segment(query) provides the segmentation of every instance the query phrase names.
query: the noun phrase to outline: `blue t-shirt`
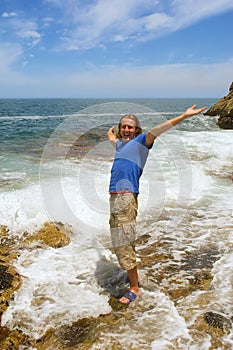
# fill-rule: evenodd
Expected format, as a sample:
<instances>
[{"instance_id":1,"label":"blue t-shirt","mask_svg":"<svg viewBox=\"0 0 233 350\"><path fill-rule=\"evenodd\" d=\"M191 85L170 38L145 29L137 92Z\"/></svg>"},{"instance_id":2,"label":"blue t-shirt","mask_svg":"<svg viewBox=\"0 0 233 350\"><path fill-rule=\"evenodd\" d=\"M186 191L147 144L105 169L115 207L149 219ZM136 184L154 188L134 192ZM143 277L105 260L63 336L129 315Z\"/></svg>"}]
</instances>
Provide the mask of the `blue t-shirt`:
<instances>
[{"instance_id":1,"label":"blue t-shirt","mask_svg":"<svg viewBox=\"0 0 233 350\"><path fill-rule=\"evenodd\" d=\"M118 192L127 191L138 194L139 192L139 180L146 162L148 156L149 150L153 145L148 148L146 145L146 134L140 134L135 138L131 140L126 142L118 141L116 143L116 151L114 160L113 165L111 171L111 176L109 190L110 193L114 192Z\"/></svg>"}]
</instances>

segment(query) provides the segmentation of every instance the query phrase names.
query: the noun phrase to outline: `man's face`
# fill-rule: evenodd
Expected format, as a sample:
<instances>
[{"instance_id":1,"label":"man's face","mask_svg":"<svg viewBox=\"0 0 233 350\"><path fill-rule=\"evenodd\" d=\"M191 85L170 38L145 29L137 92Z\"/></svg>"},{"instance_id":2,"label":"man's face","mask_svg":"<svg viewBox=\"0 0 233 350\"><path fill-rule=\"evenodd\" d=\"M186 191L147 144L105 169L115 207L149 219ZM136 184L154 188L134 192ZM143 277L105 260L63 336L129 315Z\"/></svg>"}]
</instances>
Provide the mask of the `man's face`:
<instances>
[{"instance_id":1,"label":"man's face","mask_svg":"<svg viewBox=\"0 0 233 350\"><path fill-rule=\"evenodd\" d=\"M126 117L121 120L120 134L123 142L126 142L135 138L136 134L136 126L134 121Z\"/></svg>"}]
</instances>

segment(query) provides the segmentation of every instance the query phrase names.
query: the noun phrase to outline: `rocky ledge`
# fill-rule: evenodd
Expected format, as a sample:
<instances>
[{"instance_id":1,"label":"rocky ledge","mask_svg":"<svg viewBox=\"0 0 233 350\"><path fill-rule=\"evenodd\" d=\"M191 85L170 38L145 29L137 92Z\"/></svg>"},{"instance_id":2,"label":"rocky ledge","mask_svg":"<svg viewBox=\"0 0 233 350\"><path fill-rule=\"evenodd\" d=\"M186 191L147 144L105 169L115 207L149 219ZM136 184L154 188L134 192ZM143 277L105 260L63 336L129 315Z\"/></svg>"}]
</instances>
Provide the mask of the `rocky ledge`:
<instances>
[{"instance_id":1,"label":"rocky ledge","mask_svg":"<svg viewBox=\"0 0 233 350\"><path fill-rule=\"evenodd\" d=\"M90 317L75 320L72 324L61 324L55 329L50 328L47 332L38 339L31 338L18 329L11 330L6 327L0 326L0 350L9 350L31 349L38 350L87 350L92 349L115 350L123 348L118 338L113 333L121 334L123 327L130 327L126 324L132 320L133 324L140 313L149 314L154 307L154 301L145 302L148 296L158 288L180 309L183 301L194 293L199 296L200 313L196 318L191 312L187 323L190 335L198 345L208 337L210 344L207 350L220 349L228 349L224 337L230 337L233 319L222 307L221 312L217 310L207 309L212 302L212 273L213 265L221 256L221 252L214 246L206 245L193 251L183 252L181 261L177 261L173 252L173 246L171 238L164 235L153 240L150 234L144 234L137 241L139 261L139 269L145 274L141 281L145 292L144 301L135 301L134 307L126 307L118 302L116 295L110 291L118 291L126 287L123 281L109 284L109 280L100 278L99 283L105 292L109 294L109 300L112 310L109 314L100 316L96 318ZM33 255L33 249L39 247L58 249L69 244L72 233L63 223L45 223L40 230L31 235L25 232L21 238L13 237L6 226L0 226L0 322L2 313L6 310L10 302L14 297L14 293L21 285L21 277L14 266L14 262L23 249L30 249ZM147 349L151 348L150 341L140 348ZM128 350L135 350L136 346L128 344ZM176 348L171 345L170 349Z\"/></svg>"},{"instance_id":2,"label":"rocky ledge","mask_svg":"<svg viewBox=\"0 0 233 350\"><path fill-rule=\"evenodd\" d=\"M205 115L212 116L219 116L217 123L218 126L223 129L233 129L233 81L230 86L228 95L223 97L206 112Z\"/></svg>"},{"instance_id":3,"label":"rocky ledge","mask_svg":"<svg viewBox=\"0 0 233 350\"><path fill-rule=\"evenodd\" d=\"M50 247L56 249L68 245L70 241L70 229L61 223L46 222L42 228L32 234L25 232L19 240L19 236L12 236L9 230L6 226L0 225L0 350L19 350L21 345L26 346L26 349L31 349L31 343L27 336L17 329L11 331L6 327L1 327L1 318L3 313L7 308L11 300L13 300L15 291L20 288L22 280L20 275L14 266L14 262L20 254L23 249L29 249L31 250L40 247Z\"/></svg>"}]
</instances>

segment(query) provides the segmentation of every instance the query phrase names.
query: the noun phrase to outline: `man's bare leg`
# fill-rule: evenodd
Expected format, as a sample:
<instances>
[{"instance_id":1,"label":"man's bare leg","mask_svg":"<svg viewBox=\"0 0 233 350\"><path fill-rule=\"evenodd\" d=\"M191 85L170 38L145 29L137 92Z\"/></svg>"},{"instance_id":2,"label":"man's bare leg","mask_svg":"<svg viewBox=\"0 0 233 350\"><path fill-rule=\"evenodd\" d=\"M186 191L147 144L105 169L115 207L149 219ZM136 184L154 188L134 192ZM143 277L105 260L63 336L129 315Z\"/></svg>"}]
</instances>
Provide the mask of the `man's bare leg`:
<instances>
[{"instance_id":1,"label":"man's bare leg","mask_svg":"<svg viewBox=\"0 0 233 350\"><path fill-rule=\"evenodd\" d=\"M127 271L128 275L128 277L130 285L130 291L137 295L138 294L139 294L138 277L137 265L136 267L132 269ZM129 300L125 297L124 296L118 300L122 303L123 303L127 304Z\"/></svg>"}]
</instances>

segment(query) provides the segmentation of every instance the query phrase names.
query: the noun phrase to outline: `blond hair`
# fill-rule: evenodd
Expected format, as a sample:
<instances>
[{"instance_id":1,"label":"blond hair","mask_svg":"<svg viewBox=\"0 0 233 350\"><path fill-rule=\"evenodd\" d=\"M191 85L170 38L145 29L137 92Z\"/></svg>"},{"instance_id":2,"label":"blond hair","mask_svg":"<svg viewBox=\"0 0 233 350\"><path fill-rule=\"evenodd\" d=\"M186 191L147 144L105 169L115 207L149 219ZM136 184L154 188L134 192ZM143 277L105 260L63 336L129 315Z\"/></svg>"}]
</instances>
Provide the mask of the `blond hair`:
<instances>
[{"instance_id":1,"label":"blond hair","mask_svg":"<svg viewBox=\"0 0 233 350\"><path fill-rule=\"evenodd\" d=\"M123 115L120 119L117 130L116 135L116 136L119 140L121 137L120 133L121 125L122 120L125 118L132 120L135 122L136 130L135 137L139 135L140 134L142 134L142 130L139 119L134 115L132 114L125 114L127 115Z\"/></svg>"}]
</instances>

